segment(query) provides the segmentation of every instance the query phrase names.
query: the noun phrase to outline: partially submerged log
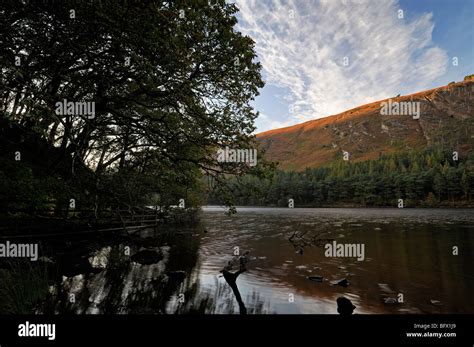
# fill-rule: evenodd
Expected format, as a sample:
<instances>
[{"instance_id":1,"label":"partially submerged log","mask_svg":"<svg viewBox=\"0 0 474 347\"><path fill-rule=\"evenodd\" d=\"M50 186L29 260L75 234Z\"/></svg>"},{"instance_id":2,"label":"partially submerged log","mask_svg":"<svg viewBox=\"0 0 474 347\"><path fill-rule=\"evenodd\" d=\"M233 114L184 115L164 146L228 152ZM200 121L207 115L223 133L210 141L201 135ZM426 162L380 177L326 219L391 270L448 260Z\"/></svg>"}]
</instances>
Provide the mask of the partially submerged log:
<instances>
[{"instance_id":1,"label":"partially submerged log","mask_svg":"<svg viewBox=\"0 0 474 347\"><path fill-rule=\"evenodd\" d=\"M247 270L246 268L246 264L249 260L247 256L248 256L249 252L246 252L241 256L230 261L228 263L220 272L222 273L224 278L231 288L237 301L239 306L240 314L244 315L247 314L247 311L236 282L239 275ZM235 272L230 272L233 266L238 260L239 266L239 270Z\"/></svg>"}]
</instances>

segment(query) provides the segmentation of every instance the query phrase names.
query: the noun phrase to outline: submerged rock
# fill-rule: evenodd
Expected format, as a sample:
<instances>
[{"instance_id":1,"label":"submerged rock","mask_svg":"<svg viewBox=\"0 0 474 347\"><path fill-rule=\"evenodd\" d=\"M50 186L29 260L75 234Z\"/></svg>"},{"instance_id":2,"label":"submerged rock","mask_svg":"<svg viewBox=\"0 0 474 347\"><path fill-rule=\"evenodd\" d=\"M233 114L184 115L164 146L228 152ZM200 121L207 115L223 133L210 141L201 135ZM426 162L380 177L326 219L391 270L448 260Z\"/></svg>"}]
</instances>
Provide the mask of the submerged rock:
<instances>
[{"instance_id":1,"label":"submerged rock","mask_svg":"<svg viewBox=\"0 0 474 347\"><path fill-rule=\"evenodd\" d=\"M386 297L387 298L383 298L383 300L384 304L391 305L395 305L399 303L397 299L396 298Z\"/></svg>"},{"instance_id":2,"label":"submerged rock","mask_svg":"<svg viewBox=\"0 0 474 347\"><path fill-rule=\"evenodd\" d=\"M344 297L339 297L337 300L337 312L342 315L351 315L356 307L356 306L352 304L352 302L348 299Z\"/></svg>"},{"instance_id":3,"label":"submerged rock","mask_svg":"<svg viewBox=\"0 0 474 347\"><path fill-rule=\"evenodd\" d=\"M350 284L348 280L344 278L345 279L335 280L330 282L331 285L339 285L345 287L346 287Z\"/></svg>"},{"instance_id":4,"label":"submerged rock","mask_svg":"<svg viewBox=\"0 0 474 347\"><path fill-rule=\"evenodd\" d=\"M323 282L323 276L320 276L316 275L314 276L308 276L308 279L315 282Z\"/></svg>"}]
</instances>

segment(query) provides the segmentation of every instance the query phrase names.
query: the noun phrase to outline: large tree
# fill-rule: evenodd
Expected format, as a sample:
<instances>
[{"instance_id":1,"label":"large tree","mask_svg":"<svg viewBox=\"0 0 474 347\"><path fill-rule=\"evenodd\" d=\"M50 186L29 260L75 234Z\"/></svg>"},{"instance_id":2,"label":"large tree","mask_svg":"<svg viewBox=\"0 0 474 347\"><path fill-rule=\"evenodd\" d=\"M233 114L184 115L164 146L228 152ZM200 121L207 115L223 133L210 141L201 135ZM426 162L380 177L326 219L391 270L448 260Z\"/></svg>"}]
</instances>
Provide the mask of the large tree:
<instances>
[{"instance_id":1,"label":"large tree","mask_svg":"<svg viewBox=\"0 0 474 347\"><path fill-rule=\"evenodd\" d=\"M172 182L187 188L195 184L200 173L205 172L219 180L222 173L242 173L249 170L249 166L218 163L215 155L216 149L225 146L240 148L255 147L253 136L255 113L250 103L263 85L252 39L236 31L236 6L223 0L205 1L49 1L7 0L0 3L0 113L12 124L37 135L54 150L55 155L48 168L51 174L60 173L70 178L82 168L92 171L97 195L113 174L128 183L134 177L147 177L146 184L163 194ZM74 102L95 102L95 117L76 114L57 114L55 105L63 100ZM145 193L132 184L130 193ZM117 186L111 194L123 199Z\"/></svg>"}]
</instances>

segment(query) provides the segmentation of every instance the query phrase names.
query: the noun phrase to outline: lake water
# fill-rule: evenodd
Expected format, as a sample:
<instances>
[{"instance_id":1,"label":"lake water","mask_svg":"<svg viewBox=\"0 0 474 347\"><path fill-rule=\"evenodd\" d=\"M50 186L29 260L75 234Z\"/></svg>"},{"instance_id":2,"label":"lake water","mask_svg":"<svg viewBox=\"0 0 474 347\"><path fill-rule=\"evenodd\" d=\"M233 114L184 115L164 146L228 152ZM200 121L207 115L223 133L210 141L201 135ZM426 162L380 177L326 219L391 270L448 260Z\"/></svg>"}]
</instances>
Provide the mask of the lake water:
<instances>
[{"instance_id":1,"label":"lake water","mask_svg":"<svg viewBox=\"0 0 474 347\"><path fill-rule=\"evenodd\" d=\"M67 249L58 261L67 265L60 267L61 277L56 288L51 290L54 298L48 309L57 312L95 313L239 313L241 309L231 288L220 272L228 262L237 259L233 253L246 254L246 271L238 276L236 283L247 313L324 314L337 314L336 298L344 295L356 306L355 313L474 313L474 209L330 209L238 208L237 215L227 216L221 207L205 207L202 214L201 223L193 228L177 228L165 231L148 229L134 235L127 241L89 248L87 254L71 256ZM324 241L317 245L320 238L338 242L364 244L365 257L362 262L353 257L325 257ZM71 263L71 259L87 259L92 268L86 271ZM346 287L331 284L332 281L346 278L350 284ZM311 281L308 276L322 276L322 282ZM453 247L457 247L458 255L453 255ZM237 264L232 271L240 269ZM71 302L71 293L75 299Z\"/></svg>"}]
</instances>

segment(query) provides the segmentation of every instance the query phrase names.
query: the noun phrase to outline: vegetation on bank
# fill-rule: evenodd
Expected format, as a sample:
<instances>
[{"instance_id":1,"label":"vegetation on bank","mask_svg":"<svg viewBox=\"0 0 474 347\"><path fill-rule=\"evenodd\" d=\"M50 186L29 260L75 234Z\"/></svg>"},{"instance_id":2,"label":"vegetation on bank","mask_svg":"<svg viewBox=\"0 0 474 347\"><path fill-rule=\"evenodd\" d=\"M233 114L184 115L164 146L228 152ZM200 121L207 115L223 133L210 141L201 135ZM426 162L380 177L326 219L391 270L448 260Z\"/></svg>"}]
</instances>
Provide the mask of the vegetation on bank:
<instances>
[{"instance_id":1,"label":"vegetation on bank","mask_svg":"<svg viewBox=\"0 0 474 347\"><path fill-rule=\"evenodd\" d=\"M474 202L474 151L467 156L453 160L453 153L437 148L421 151L404 152L382 156L376 160L353 163L349 161L338 161L328 166L306 170L302 172L292 172L278 171L271 177L264 179L248 176L237 179L233 178L229 179L229 185L235 196L234 204L239 205L264 206L288 206L288 200L293 198L295 207L363 206L398 207L398 199L403 199L404 207L424 206L428 207L447 206L472 206ZM212 204L220 204L219 195L214 192L210 194L208 202Z\"/></svg>"},{"instance_id":2,"label":"vegetation on bank","mask_svg":"<svg viewBox=\"0 0 474 347\"><path fill-rule=\"evenodd\" d=\"M48 294L49 284L48 270L45 264L41 262L35 263L28 261L12 259L14 260L2 261L0 269L0 302L0 314L32 314L36 306L40 304L44 297Z\"/></svg>"}]
</instances>

